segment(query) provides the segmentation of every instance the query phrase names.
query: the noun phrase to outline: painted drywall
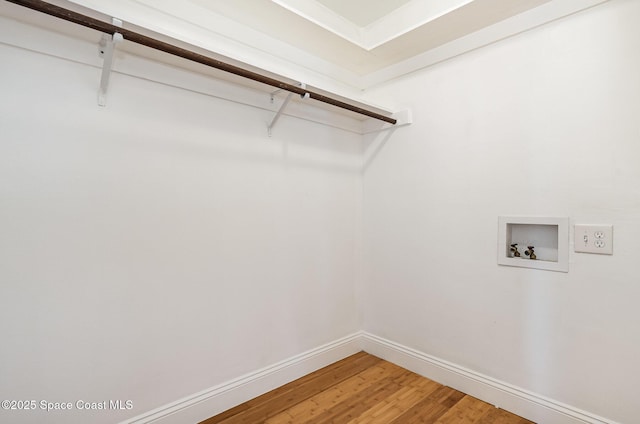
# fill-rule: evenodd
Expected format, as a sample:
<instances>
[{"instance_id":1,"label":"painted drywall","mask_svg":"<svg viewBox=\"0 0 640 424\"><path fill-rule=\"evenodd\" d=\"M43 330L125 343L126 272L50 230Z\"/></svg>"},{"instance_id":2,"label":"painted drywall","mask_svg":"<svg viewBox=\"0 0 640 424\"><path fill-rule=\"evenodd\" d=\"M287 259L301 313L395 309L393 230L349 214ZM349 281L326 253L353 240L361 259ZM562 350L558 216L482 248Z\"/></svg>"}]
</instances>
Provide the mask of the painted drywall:
<instances>
[{"instance_id":1,"label":"painted drywall","mask_svg":"<svg viewBox=\"0 0 640 424\"><path fill-rule=\"evenodd\" d=\"M274 113L198 93L217 81L120 53L115 61L150 76L158 74L188 88L182 89L113 72L105 109L96 105L100 68L84 64L97 61L97 42L88 42L5 20L0 45L0 270L0 399L37 401L36 411L0 410L1 422L113 423L137 415L333 341L358 329L353 282L356 270L356 221L359 207L361 136L284 115L269 139L265 126ZM72 402L71 411L42 411L41 402ZM106 403L107 410L80 411L77 401ZM122 400L124 410L109 410L109 400ZM73 61L50 55L73 55ZM16 46L28 42L30 51Z\"/></svg>"},{"instance_id":2,"label":"painted drywall","mask_svg":"<svg viewBox=\"0 0 640 424\"><path fill-rule=\"evenodd\" d=\"M367 136L366 145L368 159L364 173L364 330L508 383L621 423L637 422L636 375L640 374L640 323L637 245L640 233L640 7L638 0L615 0L408 76L367 93L381 102L389 101L413 109L414 125L392 133ZM614 256L578 254L571 249L569 274L498 266L496 261L497 225L499 215L570 217L573 223L614 224Z\"/></svg>"},{"instance_id":3,"label":"painted drywall","mask_svg":"<svg viewBox=\"0 0 640 424\"><path fill-rule=\"evenodd\" d=\"M365 138L365 157L357 134L284 116L269 140L265 128L273 113L205 95L216 82L166 66L120 54L115 63L134 74L153 75L173 86L114 73L106 109L95 106L99 72L95 44L3 21L0 76L0 312L0 398L38 401L38 412L0 411L0 419L12 422L118 422L286 359L361 329L400 344L621 423L635 422L633 377L640 348L634 242L640 233L639 206L640 108L638 2L617 0L433 67L366 94L376 103L413 108L414 125ZM569 274L500 267L495 263L498 215L570 216L573 223L613 223L614 256L571 254ZM132 400L132 410L78 411L76 401ZM41 401L73 403L73 412L41 412ZM231 84L224 90L242 100L253 95Z\"/></svg>"}]
</instances>

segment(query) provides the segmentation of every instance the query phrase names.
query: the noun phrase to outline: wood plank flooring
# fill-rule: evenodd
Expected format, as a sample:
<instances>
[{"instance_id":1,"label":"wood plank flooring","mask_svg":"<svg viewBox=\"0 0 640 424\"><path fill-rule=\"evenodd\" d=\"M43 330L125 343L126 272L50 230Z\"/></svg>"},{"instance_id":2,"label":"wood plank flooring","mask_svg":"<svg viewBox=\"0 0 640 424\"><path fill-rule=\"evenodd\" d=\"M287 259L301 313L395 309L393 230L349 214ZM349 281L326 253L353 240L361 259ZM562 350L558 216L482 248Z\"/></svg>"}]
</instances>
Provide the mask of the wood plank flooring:
<instances>
[{"instance_id":1,"label":"wood plank flooring","mask_svg":"<svg viewBox=\"0 0 640 424\"><path fill-rule=\"evenodd\" d=\"M415 424L419 423L448 424L525 424L532 422L428 379L364 352L360 352L206 420L199 424L321 424L325 423L340 424Z\"/></svg>"}]
</instances>

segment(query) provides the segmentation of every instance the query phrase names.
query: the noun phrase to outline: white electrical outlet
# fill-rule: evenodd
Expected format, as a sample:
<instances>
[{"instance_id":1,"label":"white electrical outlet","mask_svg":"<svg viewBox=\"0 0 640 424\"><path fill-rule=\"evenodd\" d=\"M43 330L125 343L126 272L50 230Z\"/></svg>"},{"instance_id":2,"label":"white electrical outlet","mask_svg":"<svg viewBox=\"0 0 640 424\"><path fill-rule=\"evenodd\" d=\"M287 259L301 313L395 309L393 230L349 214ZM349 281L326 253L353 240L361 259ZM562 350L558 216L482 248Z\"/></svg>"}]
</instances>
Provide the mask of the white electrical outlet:
<instances>
[{"instance_id":1,"label":"white electrical outlet","mask_svg":"<svg viewBox=\"0 0 640 424\"><path fill-rule=\"evenodd\" d=\"M575 252L580 252L613 255L613 225L574 225L574 248Z\"/></svg>"}]
</instances>

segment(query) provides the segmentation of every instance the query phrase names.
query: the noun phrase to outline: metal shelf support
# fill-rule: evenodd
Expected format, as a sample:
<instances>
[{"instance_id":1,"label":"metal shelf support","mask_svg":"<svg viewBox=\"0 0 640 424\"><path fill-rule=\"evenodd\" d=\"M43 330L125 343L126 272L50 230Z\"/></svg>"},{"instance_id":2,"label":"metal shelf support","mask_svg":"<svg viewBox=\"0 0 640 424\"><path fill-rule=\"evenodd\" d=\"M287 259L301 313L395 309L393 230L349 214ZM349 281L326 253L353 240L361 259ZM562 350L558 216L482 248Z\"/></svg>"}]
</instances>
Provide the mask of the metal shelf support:
<instances>
[{"instance_id":1,"label":"metal shelf support","mask_svg":"<svg viewBox=\"0 0 640 424\"><path fill-rule=\"evenodd\" d=\"M116 32L112 35L103 34L100 44L100 53L103 58L103 65L98 96L98 106L106 106L106 96L113 62L113 58L115 49L115 45L123 41L124 37L121 33ZM113 17L112 24L116 27L122 28L122 21Z\"/></svg>"},{"instance_id":2,"label":"metal shelf support","mask_svg":"<svg viewBox=\"0 0 640 424\"><path fill-rule=\"evenodd\" d=\"M271 122L268 126L268 136L271 137L272 135L272 130L278 120L287 106L291 98L294 93L290 92L284 100L278 111L276 113ZM276 90L270 94L271 103L275 102L274 101L274 95L278 93L278 92L282 90ZM300 94L301 98L306 99L310 97L310 93L303 93L305 94ZM303 89L306 89L306 84L300 82L299 86Z\"/></svg>"}]
</instances>

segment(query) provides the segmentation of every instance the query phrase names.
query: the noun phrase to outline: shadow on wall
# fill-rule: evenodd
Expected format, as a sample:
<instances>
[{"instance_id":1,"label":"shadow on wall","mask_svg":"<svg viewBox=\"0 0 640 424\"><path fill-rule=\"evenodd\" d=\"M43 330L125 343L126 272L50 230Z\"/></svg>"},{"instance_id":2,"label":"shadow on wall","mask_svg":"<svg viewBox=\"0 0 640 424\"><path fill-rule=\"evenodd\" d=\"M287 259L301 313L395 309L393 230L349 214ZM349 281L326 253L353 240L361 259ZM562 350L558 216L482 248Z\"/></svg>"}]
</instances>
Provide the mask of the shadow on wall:
<instances>
[{"instance_id":1,"label":"shadow on wall","mask_svg":"<svg viewBox=\"0 0 640 424\"><path fill-rule=\"evenodd\" d=\"M364 153L362 169L362 173L366 172L378 155L383 149L391 137L397 129L396 127L392 127L382 132L376 136L367 137L366 141L364 141L363 151Z\"/></svg>"}]
</instances>

